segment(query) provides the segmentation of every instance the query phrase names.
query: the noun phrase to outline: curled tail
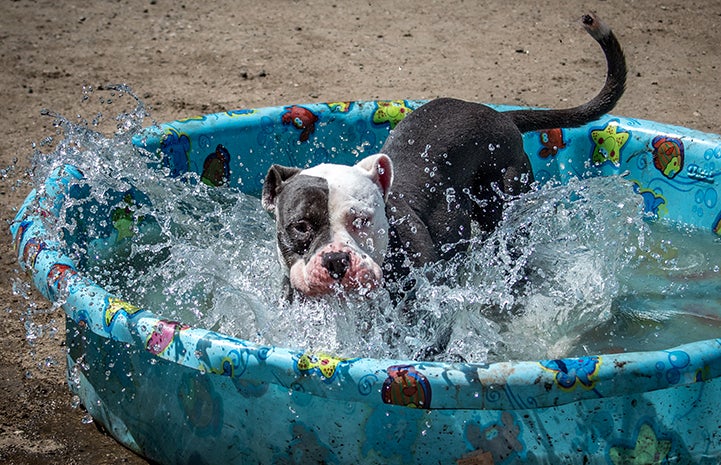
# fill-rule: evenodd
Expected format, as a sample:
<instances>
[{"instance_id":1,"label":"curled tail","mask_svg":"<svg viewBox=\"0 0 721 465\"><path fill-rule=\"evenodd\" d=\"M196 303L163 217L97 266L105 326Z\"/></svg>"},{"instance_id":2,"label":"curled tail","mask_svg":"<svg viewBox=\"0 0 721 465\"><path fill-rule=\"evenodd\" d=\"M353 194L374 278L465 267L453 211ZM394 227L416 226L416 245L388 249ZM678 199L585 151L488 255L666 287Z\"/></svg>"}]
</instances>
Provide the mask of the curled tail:
<instances>
[{"instance_id":1,"label":"curled tail","mask_svg":"<svg viewBox=\"0 0 721 465\"><path fill-rule=\"evenodd\" d=\"M603 50L607 61L607 75L605 84L599 93L590 101L574 108L555 110L513 110L506 113L513 121L522 133L536 130L579 126L595 120L612 110L624 92L627 72L625 58L620 45L612 31L606 24L593 14L587 14L582 17L582 22L585 29L599 44Z\"/></svg>"}]
</instances>

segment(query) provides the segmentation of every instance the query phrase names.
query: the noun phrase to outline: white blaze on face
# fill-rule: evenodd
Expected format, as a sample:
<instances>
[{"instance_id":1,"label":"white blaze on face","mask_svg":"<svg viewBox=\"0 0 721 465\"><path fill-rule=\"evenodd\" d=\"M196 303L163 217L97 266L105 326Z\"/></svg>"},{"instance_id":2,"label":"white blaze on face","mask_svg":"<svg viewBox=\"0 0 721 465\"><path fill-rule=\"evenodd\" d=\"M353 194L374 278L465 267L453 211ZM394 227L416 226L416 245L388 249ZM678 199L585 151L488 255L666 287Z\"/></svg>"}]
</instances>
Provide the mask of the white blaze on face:
<instances>
[{"instance_id":1,"label":"white blaze on face","mask_svg":"<svg viewBox=\"0 0 721 465\"><path fill-rule=\"evenodd\" d=\"M330 164L324 164L302 171L305 175L322 177L327 180L329 188L329 217L331 228L332 242L341 243L361 254L365 254L380 267L388 245L388 224L385 212L385 204L383 194L380 189L363 168Z\"/></svg>"}]
</instances>

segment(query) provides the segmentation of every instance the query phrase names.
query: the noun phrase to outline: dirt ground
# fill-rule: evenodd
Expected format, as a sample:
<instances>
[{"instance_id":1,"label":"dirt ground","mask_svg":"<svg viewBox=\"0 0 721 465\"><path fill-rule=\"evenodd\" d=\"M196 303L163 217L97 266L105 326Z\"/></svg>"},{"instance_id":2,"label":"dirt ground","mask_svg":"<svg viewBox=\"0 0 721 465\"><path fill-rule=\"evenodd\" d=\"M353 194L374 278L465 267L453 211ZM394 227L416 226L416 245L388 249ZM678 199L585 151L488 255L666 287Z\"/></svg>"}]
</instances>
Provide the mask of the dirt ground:
<instances>
[{"instance_id":1,"label":"dirt ground","mask_svg":"<svg viewBox=\"0 0 721 465\"><path fill-rule=\"evenodd\" d=\"M109 83L128 83L150 108L153 120L164 121L231 109L336 100L453 97L485 102L555 107L579 104L601 87L604 73L603 57L597 45L582 31L577 18L591 7L614 28L624 47L630 70L626 95L613 113L721 133L721 0L610 0L594 2L550 0L521 2L508 0L396 2L365 1L209 0L203 2L156 0L52 1L0 1L0 99L6 127L0 153L0 329L0 464L140 464L147 463L86 422L84 410L74 405L66 384L63 315L36 295L23 299L25 277L18 269L7 226L30 189L32 144L55 134L51 118L40 114L46 108L71 118L87 109L82 104L83 86L101 87ZM32 345L26 338L26 326L45 330Z\"/></svg>"}]
</instances>

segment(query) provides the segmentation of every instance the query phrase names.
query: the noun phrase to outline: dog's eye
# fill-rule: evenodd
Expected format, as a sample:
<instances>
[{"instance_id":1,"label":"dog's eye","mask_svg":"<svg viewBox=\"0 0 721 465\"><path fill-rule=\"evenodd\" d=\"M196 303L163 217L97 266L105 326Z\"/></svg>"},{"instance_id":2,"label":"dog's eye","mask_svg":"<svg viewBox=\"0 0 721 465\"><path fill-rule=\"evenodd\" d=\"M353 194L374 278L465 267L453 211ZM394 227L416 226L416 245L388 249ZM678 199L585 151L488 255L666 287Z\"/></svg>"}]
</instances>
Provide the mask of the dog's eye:
<instances>
[{"instance_id":1,"label":"dog's eye","mask_svg":"<svg viewBox=\"0 0 721 465\"><path fill-rule=\"evenodd\" d=\"M293 251L299 254L304 254L308 249L313 239L315 233L312 224L306 220L302 220L291 223L286 230L291 242Z\"/></svg>"},{"instance_id":2,"label":"dog's eye","mask_svg":"<svg viewBox=\"0 0 721 465\"><path fill-rule=\"evenodd\" d=\"M313 231L312 225L307 220L301 220L291 223L289 228L291 233L295 236L301 238L310 235Z\"/></svg>"}]
</instances>

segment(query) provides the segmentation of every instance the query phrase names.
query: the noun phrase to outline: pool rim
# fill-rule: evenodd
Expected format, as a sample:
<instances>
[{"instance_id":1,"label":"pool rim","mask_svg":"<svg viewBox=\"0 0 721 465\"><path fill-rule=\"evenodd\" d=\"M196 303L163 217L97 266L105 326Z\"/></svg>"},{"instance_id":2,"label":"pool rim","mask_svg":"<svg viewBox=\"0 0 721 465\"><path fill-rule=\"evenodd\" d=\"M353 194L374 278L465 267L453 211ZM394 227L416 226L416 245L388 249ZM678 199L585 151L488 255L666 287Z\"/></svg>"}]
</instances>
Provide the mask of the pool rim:
<instances>
[{"instance_id":1,"label":"pool rim","mask_svg":"<svg viewBox=\"0 0 721 465\"><path fill-rule=\"evenodd\" d=\"M363 358L343 359L330 357L339 367L329 379L318 370L299 371L298 360L304 355L323 356L289 348L264 346L200 328L184 328L180 323L167 321L147 309L138 308L108 292L78 271L75 262L42 223L49 217L58 217L69 194L70 186L82 180L83 175L77 167L64 165L56 168L45 180L41 194L35 189L28 195L11 225L19 266L31 275L36 288L52 303L61 304L67 317L103 337L127 343L128 350L149 351L155 357L212 375L234 377L261 383L276 384L320 397L374 404L386 403L379 393L391 367L412 367L426 378L433 391L433 402L426 407L434 409L489 409L546 408L593 398L620 396L652 391L699 382L721 376L721 338L702 340L662 350L594 355L555 360L497 362L488 364L429 362L412 360ZM235 351L240 354L231 372L219 372L214 363L200 364L193 353L174 354L151 347L149 343L158 330L170 326L179 329L176 336L184 347L195 347L200 339L211 338L216 342L209 357L219 361ZM674 360L680 356L689 360Z\"/></svg>"}]
</instances>

